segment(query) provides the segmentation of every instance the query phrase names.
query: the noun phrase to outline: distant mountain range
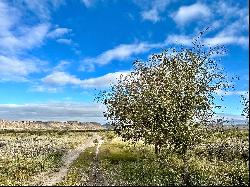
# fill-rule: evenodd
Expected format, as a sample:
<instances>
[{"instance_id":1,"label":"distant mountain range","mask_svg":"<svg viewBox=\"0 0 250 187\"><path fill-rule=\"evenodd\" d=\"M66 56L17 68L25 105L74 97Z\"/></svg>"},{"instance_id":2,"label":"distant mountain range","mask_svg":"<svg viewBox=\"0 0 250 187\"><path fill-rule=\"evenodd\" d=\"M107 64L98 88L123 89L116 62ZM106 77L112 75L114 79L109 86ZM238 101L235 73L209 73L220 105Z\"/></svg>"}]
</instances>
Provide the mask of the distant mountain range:
<instances>
[{"instance_id":1,"label":"distant mountain range","mask_svg":"<svg viewBox=\"0 0 250 187\"><path fill-rule=\"evenodd\" d=\"M4 120L0 120L0 129L13 129L20 130L43 129L47 129L45 130L52 129L70 129L68 130L74 129L78 130L95 129L103 129L103 127L100 123L94 122L88 122L68 121L61 122L57 121L18 121Z\"/></svg>"},{"instance_id":2,"label":"distant mountain range","mask_svg":"<svg viewBox=\"0 0 250 187\"><path fill-rule=\"evenodd\" d=\"M106 129L113 129L115 128L107 123L101 126L104 127Z\"/></svg>"}]
</instances>

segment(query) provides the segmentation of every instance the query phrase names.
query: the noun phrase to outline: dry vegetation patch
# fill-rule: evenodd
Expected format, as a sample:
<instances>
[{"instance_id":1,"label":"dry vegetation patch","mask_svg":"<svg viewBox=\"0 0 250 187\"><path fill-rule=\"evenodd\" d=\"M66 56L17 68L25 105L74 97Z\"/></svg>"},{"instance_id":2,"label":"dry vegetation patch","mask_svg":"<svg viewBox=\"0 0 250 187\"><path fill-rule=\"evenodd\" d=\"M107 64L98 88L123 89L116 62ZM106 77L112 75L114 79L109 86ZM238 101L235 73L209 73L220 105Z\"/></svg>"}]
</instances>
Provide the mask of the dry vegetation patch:
<instances>
[{"instance_id":1,"label":"dry vegetation patch","mask_svg":"<svg viewBox=\"0 0 250 187\"><path fill-rule=\"evenodd\" d=\"M73 149L78 145L84 142L87 138L87 134L81 133L65 133L61 134L56 132L54 133L36 134L30 133L12 133L0 134L1 143L0 150L0 185L28 185L32 183L38 179L41 172L51 172L57 170L62 164L62 158L69 150Z\"/></svg>"}]
</instances>

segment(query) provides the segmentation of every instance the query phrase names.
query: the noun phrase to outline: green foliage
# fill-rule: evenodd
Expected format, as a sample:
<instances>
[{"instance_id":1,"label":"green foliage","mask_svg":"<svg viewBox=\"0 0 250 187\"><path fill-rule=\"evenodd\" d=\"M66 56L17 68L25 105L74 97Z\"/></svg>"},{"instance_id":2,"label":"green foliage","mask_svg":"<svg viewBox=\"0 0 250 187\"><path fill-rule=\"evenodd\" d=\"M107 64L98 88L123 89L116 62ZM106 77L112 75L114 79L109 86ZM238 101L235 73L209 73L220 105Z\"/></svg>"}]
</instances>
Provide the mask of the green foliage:
<instances>
[{"instance_id":1,"label":"green foliage","mask_svg":"<svg viewBox=\"0 0 250 187\"><path fill-rule=\"evenodd\" d=\"M141 139L146 143L155 145L156 153L164 146L182 154L185 154L187 150L196 146L207 134L204 127L211 123L213 114L214 100L214 94L216 90L229 88L224 71L213 57L216 54L224 53L224 47L206 48L200 42L200 35L194 42L193 48L186 48L166 50L159 54L152 55L148 62L135 61L133 65L134 68L132 72L124 77L120 77L117 84L111 86L110 91L101 93L97 100L103 103L107 106L107 111L105 115L110 122L115 127L115 131L126 140L130 140L137 141Z\"/></svg>"},{"instance_id":2,"label":"green foliage","mask_svg":"<svg viewBox=\"0 0 250 187\"><path fill-rule=\"evenodd\" d=\"M109 144L105 144L101 146L102 154L100 156L101 159L107 159L112 163L124 162L128 161L132 162L137 160L136 156L138 155L136 154L129 149L124 148L124 146L122 145L117 144L117 145L111 147Z\"/></svg>"},{"instance_id":3,"label":"green foliage","mask_svg":"<svg viewBox=\"0 0 250 187\"><path fill-rule=\"evenodd\" d=\"M114 132L110 131L111 132L108 132L105 134L108 140L112 140L115 136Z\"/></svg>"}]
</instances>

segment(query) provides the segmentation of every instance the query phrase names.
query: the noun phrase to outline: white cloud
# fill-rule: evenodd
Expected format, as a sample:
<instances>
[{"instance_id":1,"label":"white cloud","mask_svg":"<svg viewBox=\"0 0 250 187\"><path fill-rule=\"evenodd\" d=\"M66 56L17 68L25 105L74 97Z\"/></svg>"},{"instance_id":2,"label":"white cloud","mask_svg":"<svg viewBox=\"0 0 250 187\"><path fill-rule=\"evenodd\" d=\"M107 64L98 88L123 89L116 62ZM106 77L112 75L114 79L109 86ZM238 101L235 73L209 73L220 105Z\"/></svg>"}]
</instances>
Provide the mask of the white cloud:
<instances>
[{"instance_id":1,"label":"white cloud","mask_svg":"<svg viewBox=\"0 0 250 187\"><path fill-rule=\"evenodd\" d=\"M210 5L210 9L213 10L213 14L214 14L213 18L208 25L212 25L214 30L218 30L219 31L218 35L225 37L233 36L235 37L239 37L245 35L245 37L248 37L249 27L249 23L247 19L249 15L249 11L247 7L242 7L238 5L241 5L236 2L232 1L216 1Z\"/></svg>"},{"instance_id":2,"label":"white cloud","mask_svg":"<svg viewBox=\"0 0 250 187\"><path fill-rule=\"evenodd\" d=\"M31 87L28 91L35 92L42 92L53 93L57 93L61 91L62 91L62 89L58 87L51 87L51 85L35 85Z\"/></svg>"},{"instance_id":3,"label":"white cloud","mask_svg":"<svg viewBox=\"0 0 250 187\"><path fill-rule=\"evenodd\" d=\"M218 34L212 37L202 38L201 40L203 43L208 45L212 47L218 45L238 45L244 47L248 46L248 42L249 38L246 36L234 36L232 35L224 36L220 34ZM194 45L191 43L194 41L192 37L191 36L183 35L177 35L173 34L175 35L169 35L166 40L166 44L170 45L171 44L181 44L186 46L190 46Z\"/></svg>"},{"instance_id":4,"label":"white cloud","mask_svg":"<svg viewBox=\"0 0 250 187\"><path fill-rule=\"evenodd\" d=\"M2 37L1 38L0 48L4 49L8 49L11 51L16 51L16 52L20 50L29 49L40 46L43 42L47 33L49 26L48 24L41 24L31 27L24 27L23 29L27 31L27 32L20 36L15 36L14 34L10 33L6 37L6 35Z\"/></svg>"},{"instance_id":5,"label":"white cloud","mask_svg":"<svg viewBox=\"0 0 250 187\"><path fill-rule=\"evenodd\" d=\"M65 72L62 72L56 71L47 76L43 78L42 79L42 83L45 85L38 85L33 88L32 91L44 92L45 91L51 92L55 92L59 90L55 90L56 86L75 85L76 85L83 88L104 88L110 86L110 84L116 83L117 79L122 75L126 75L130 72L124 71L109 73L102 76L93 78L85 79L82 80L76 77Z\"/></svg>"},{"instance_id":6,"label":"white cloud","mask_svg":"<svg viewBox=\"0 0 250 187\"><path fill-rule=\"evenodd\" d=\"M246 9L245 8L241 9L238 7L230 7L230 6L223 3L222 2L223 6L222 11L226 14L222 15L224 16L224 20L223 29L219 32L213 37L209 38L206 39L206 42L212 44L210 45L223 44L235 44L239 45L243 47L247 47L249 44L249 36L243 32L248 32L248 25L245 19L247 17L248 13ZM223 23L222 19L220 22ZM233 13L234 14L229 14L229 13Z\"/></svg>"},{"instance_id":7,"label":"white cloud","mask_svg":"<svg viewBox=\"0 0 250 187\"><path fill-rule=\"evenodd\" d=\"M215 94L222 96L237 95L242 95L247 96L249 92L250 91L239 91L241 90L229 91L218 90L214 92L217 93Z\"/></svg>"},{"instance_id":8,"label":"white cloud","mask_svg":"<svg viewBox=\"0 0 250 187\"><path fill-rule=\"evenodd\" d=\"M46 20L50 19L51 15L51 11L52 11L57 8L61 5L64 4L64 0L18 0L16 1L15 2L16 6L20 6L19 7L24 10L22 11L27 11L27 10L31 12L36 15L39 19Z\"/></svg>"},{"instance_id":9,"label":"white cloud","mask_svg":"<svg viewBox=\"0 0 250 187\"><path fill-rule=\"evenodd\" d=\"M91 7L93 5L94 1L95 0L82 0L82 1L87 8Z\"/></svg>"},{"instance_id":10,"label":"white cloud","mask_svg":"<svg viewBox=\"0 0 250 187\"><path fill-rule=\"evenodd\" d=\"M15 54L23 50L30 49L41 45L43 42L50 26L50 24L46 23L42 23L32 26L28 26L21 24L21 20L19 19L23 16L22 15L20 11L14 7L12 7L8 4L3 2L0 2L0 41L1 39L0 46L0 53L4 53L6 54L8 53Z\"/></svg>"},{"instance_id":11,"label":"white cloud","mask_svg":"<svg viewBox=\"0 0 250 187\"><path fill-rule=\"evenodd\" d=\"M171 44L181 44L187 46L191 46L192 44L193 39L189 36L181 35L169 35L166 40L166 42L165 40L166 44L170 45Z\"/></svg>"},{"instance_id":12,"label":"white cloud","mask_svg":"<svg viewBox=\"0 0 250 187\"><path fill-rule=\"evenodd\" d=\"M90 64L105 65L109 63L114 60L123 60L127 59L133 55L144 53L154 48L159 48L164 46L166 44L160 43L145 43L141 42L143 43L131 44L122 44L112 49L106 51L102 53L96 57L92 58L85 58L83 61L82 67L79 69L83 70L86 68L83 66L89 66Z\"/></svg>"},{"instance_id":13,"label":"white cloud","mask_svg":"<svg viewBox=\"0 0 250 187\"><path fill-rule=\"evenodd\" d=\"M234 1L225 1L221 0L219 1L215 1L211 6L216 14L223 16L223 19L227 21L231 19L232 18L236 18L240 17L242 18L246 17L249 13L249 12L247 7L241 8L238 3L234 3Z\"/></svg>"},{"instance_id":14,"label":"white cloud","mask_svg":"<svg viewBox=\"0 0 250 187\"><path fill-rule=\"evenodd\" d=\"M30 32L28 32L28 33L16 39L18 39L17 47L20 47L22 49L30 49L39 46L43 43L44 40L49 28L49 24L45 23L31 27L27 28L24 29Z\"/></svg>"},{"instance_id":15,"label":"white cloud","mask_svg":"<svg viewBox=\"0 0 250 187\"><path fill-rule=\"evenodd\" d=\"M44 13L50 11L50 7L55 7L59 6L62 2L61 0L44 1L32 0L21 0L14 3L12 7L10 2L8 3L4 1L0 1L0 53L15 55L19 55L21 53L25 52L25 50L33 49L33 48L41 46L47 38L52 38L52 39L60 37L66 34L71 32L73 30L66 28L57 28L49 32L51 24L47 21L41 21L37 24L27 25L23 23L22 19L25 15L26 9L31 9L39 15L39 11ZM69 39L58 39L57 42L69 44L73 42Z\"/></svg>"},{"instance_id":16,"label":"white cloud","mask_svg":"<svg viewBox=\"0 0 250 187\"><path fill-rule=\"evenodd\" d=\"M134 54L137 54L142 53L148 50L149 50L149 46L147 44L143 43L138 43L140 44L122 44L112 49L106 51L94 58L88 58L84 59L84 63L93 63L101 65L104 65L109 63L113 60L123 60L129 57Z\"/></svg>"},{"instance_id":17,"label":"white cloud","mask_svg":"<svg viewBox=\"0 0 250 187\"><path fill-rule=\"evenodd\" d=\"M55 40L59 43L68 45L72 44L72 40L70 39L66 39L63 38Z\"/></svg>"},{"instance_id":18,"label":"white cloud","mask_svg":"<svg viewBox=\"0 0 250 187\"><path fill-rule=\"evenodd\" d=\"M232 22L224 27L225 28L221 30L218 34L220 36L231 36L239 34L241 34L242 28L241 29L242 25L242 20L237 20L233 22Z\"/></svg>"},{"instance_id":19,"label":"white cloud","mask_svg":"<svg viewBox=\"0 0 250 187\"><path fill-rule=\"evenodd\" d=\"M70 84L76 85L81 83L81 80L77 78L76 77L71 75L64 72L57 71L59 72L54 72L51 74L47 76L42 79L42 82L49 85L57 85L61 86L65 85Z\"/></svg>"},{"instance_id":20,"label":"white cloud","mask_svg":"<svg viewBox=\"0 0 250 187\"><path fill-rule=\"evenodd\" d=\"M86 59L84 59L82 64L81 65L79 69L81 71L90 72L94 72L95 71L95 67L94 63L90 62L92 61L88 61L91 59L90 57L89 60L87 59L89 58Z\"/></svg>"},{"instance_id":21,"label":"white cloud","mask_svg":"<svg viewBox=\"0 0 250 187\"><path fill-rule=\"evenodd\" d=\"M0 55L0 80L3 81L11 81L9 80L16 81L26 81L26 77L30 74L36 72L40 72L39 67L37 64L43 65L41 64L45 63L37 59L19 59L15 57L11 57Z\"/></svg>"},{"instance_id":22,"label":"white cloud","mask_svg":"<svg viewBox=\"0 0 250 187\"><path fill-rule=\"evenodd\" d=\"M161 18L160 14L165 10L170 1L168 0L156 0L151 2L148 9L148 7L144 7L146 2L140 1L136 3L140 3L144 10L141 13L141 15L143 19L144 20L153 21L151 22L155 23L162 19Z\"/></svg>"},{"instance_id":23,"label":"white cloud","mask_svg":"<svg viewBox=\"0 0 250 187\"><path fill-rule=\"evenodd\" d=\"M245 36L238 36L240 37L234 36L224 36L216 35L215 37L207 38L205 39L205 43L209 44L211 46L221 45L225 45L234 44L242 46L247 46L249 43L249 38Z\"/></svg>"},{"instance_id":24,"label":"white cloud","mask_svg":"<svg viewBox=\"0 0 250 187\"><path fill-rule=\"evenodd\" d=\"M24 24L23 19L24 16L23 13L18 6L19 2L13 3L9 1L0 1L0 65L0 76L1 81L28 81L29 74L40 72L43 68L46 62L27 54L27 50L33 49L33 48L41 46L44 42L48 31L50 26L50 24L46 22L32 25L28 25Z\"/></svg>"},{"instance_id":25,"label":"white cloud","mask_svg":"<svg viewBox=\"0 0 250 187\"><path fill-rule=\"evenodd\" d=\"M178 25L183 26L188 23L195 20L199 20L201 21L194 24L196 25L193 33L197 33L204 29L204 25L208 25L214 34L208 37L204 36L202 38L203 42L211 46L220 45L237 45L246 48L249 46L249 37L248 30L249 24L246 20L249 16L248 8L244 7L240 7L239 4L235 3L231 1L215 1L206 5L199 2L189 6L183 6L179 8L176 12L171 15ZM177 42L187 46L191 46L193 39L194 35L190 36L191 35L176 34L172 34L167 37L167 41L169 44Z\"/></svg>"},{"instance_id":26,"label":"white cloud","mask_svg":"<svg viewBox=\"0 0 250 187\"><path fill-rule=\"evenodd\" d=\"M195 4L187 6L182 6L178 9L179 10L172 15L172 16L174 20L177 24L182 25L182 26L192 21L194 21L199 19L201 20L205 18L208 18L211 14L209 7L206 6L206 5L199 3L195 3Z\"/></svg>"},{"instance_id":27,"label":"white cloud","mask_svg":"<svg viewBox=\"0 0 250 187\"><path fill-rule=\"evenodd\" d=\"M63 28L56 28L55 30L51 31L47 34L47 37L52 38L57 38L62 36L66 34L71 32L72 30L73 29Z\"/></svg>"},{"instance_id":28,"label":"white cloud","mask_svg":"<svg viewBox=\"0 0 250 187\"><path fill-rule=\"evenodd\" d=\"M155 23L159 21L160 20L159 11L158 13L157 9L150 9L152 10L144 11L142 12L141 15L144 20L148 20L153 22Z\"/></svg>"},{"instance_id":29,"label":"white cloud","mask_svg":"<svg viewBox=\"0 0 250 187\"><path fill-rule=\"evenodd\" d=\"M9 31L10 28L19 21L20 17L20 12L16 8L8 6L8 4L3 2L4 1L0 1L0 34L2 34L2 35Z\"/></svg>"},{"instance_id":30,"label":"white cloud","mask_svg":"<svg viewBox=\"0 0 250 187\"><path fill-rule=\"evenodd\" d=\"M46 121L50 120L61 121L76 120L86 122L97 122L104 123L105 119L103 116L103 111L105 111L105 106L101 104L89 103L62 102L48 102L50 103L35 104L37 103L25 104L0 104L0 118L4 119L15 120L42 120Z\"/></svg>"},{"instance_id":31,"label":"white cloud","mask_svg":"<svg viewBox=\"0 0 250 187\"><path fill-rule=\"evenodd\" d=\"M65 60L61 60L58 65L54 68L54 70L59 71L61 71L65 69L65 68L71 64L71 62Z\"/></svg>"},{"instance_id":32,"label":"white cloud","mask_svg":"<svg viewBox=\"0 0 250 187\"><path fill-rule=\"evenodd\" d=\"M111 86L109 85L112 84L116 83L117 79L122 75L124 76L128 74L130 72L126 71L120 71L122 72L117 72L105 74L105 75L100 77L87 79L81 81L81 86L85 88L98 88Z\"/></svg>"}]
</instances>

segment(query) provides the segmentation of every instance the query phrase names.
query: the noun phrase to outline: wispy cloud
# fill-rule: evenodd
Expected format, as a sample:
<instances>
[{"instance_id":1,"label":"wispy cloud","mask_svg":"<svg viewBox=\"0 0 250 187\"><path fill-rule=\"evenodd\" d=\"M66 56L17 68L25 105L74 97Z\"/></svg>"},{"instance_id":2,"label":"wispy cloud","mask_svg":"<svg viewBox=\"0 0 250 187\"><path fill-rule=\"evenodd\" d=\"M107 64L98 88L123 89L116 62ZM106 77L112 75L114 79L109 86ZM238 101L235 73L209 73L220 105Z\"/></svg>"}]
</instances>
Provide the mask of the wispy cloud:
<instances>
[{"instance_id":1,"label":"wispy cloud","mask_svg":"<svg viewBox=\"0 0 250 187\"><path fill-rule=\"evenodd\" d=\"M93 5L95 1L96 0L82 0L83 4L88 8L92 6L93 6Z\"/></svg>"},{"instance_id":2,"label":"wispy cloud","mask_svg":"<svg viewBox=\"0 0 250 187\"><path fill-rule=\"evenodd\" d=\"M28 0L16 0L18 1L13 1L15 2L14 5L17 6L24 11L28 11L32 13L42 20L49 20L51 17L51 12L56 9L61 5L65 3L65 0Z\"/></svg>"},{"instance_id":3,"label":"wispy cloud","mask_svg":"<svg viewBox=\"0 0 250 187\"><path fill-rule=\"evenodd\" d=\"M60 87L53 87L49 85L45 85L37 84L38 83L34 84L31 88L28 89L29 92L38 92L45 93L43 92L50 93L57 93L62 91L63 89Z\"/></svg>"},{"instance_id":4,"label":"wispy cloud","mask_svg":"<svg viewBox=\"0 0 250 187\"><path fill-rule=\"evenodd\" d=\"M134 54L137 54L142 53L148 50L149 48L148 44L142 43L138 43L140 44L122 44L112 49L106 51L94 58L90 58L84 59L84 62L89 63L94 63L98 64L103 65L107 64L113 60L122 60L127 58Z\"/></svg>"},{"instance_id":5,"label":"wispy cloud","mask_svg":"<svg viewBox=\"0 0 250 187\"><path fill-rule=\"evenodd\" d=\"M47 11L51 11L50 10L49 6L58 6L62 2L59 0L58 2L54 1L33 1L25 0L22 4L20 0L12 3L7 1L0 1L0 66L1 64L0 70L1 80L8 81L26 81L30 74L40 72L46 63L44 61L30 55L30 51L41 46L45 43L47 39L55 39L71 32L73 30L66 28L57 28L51 31L50 30L51 24L46 20L36 22L38 23L28 24L23 21L25 14L24 9L28 9L34 11L36 10L42 14L47 14ZM57 43L58 42L66 44L70 44L72 40L68 39L58 39Z\"/></svg>"},{"instance_id":6,"label":"wispy cloud","mask_svg":"<svg viewBox=\"0 0 250 187\"><path fill-rule=\"evenodd\" d=\"M242 95L247 96L249 92L250 91L245 90L247 91L234 90L236 91L228 91L219 90L215 91L215 93L221 96L237 95Z\"/></svg>"},{"instance_id":7,"label":"wispy cloud","mask_svg":"<svg viewBox=\"0 0 250 187\"><path fill-rule=\"evenodd\" d=\"M1 39L0 46L0 53L10 53L14 54L20 51L20 50L31 49L31 48L36 47L42 44L42 43L45 38L50 26L48 23L40 23L36 25L32 26L23 25L21 22L20 17L22 17L22 13L16 8L12 7L8 4L1 1L0 2L0 41Z\"/></svg>"},{"instance_id":8,"label":"wispy cloud","mask_svg":"<svg viewBox=\"0 0 250 187\"><path fill-rule=\"evenodd\" d=\"M62 71L66 68L71 64L71 62L66 60L62 60L55 66L54 70L57 71Z\"/></svg>"},{"instance_id":9,"label":"wispy cloud","mask_svg":"<svg viewBox=\"0 0 250 187\"><path fill-rule=\"evenodd\" d=\"M141 15L143 19L143 20L147 20L151 21L155 23L159 21L160 20L159 11L158 13L157 9L150 9L152 10L144 11L142 12Z\"/></svg>"},{"instance_id":10,"label":"wispy cloud","mask_svg":"<svg viewBox=\"0 0 250 187\"><path fill-rule=\"evenodd\" d=\"M238 3L232 3L235 1L227 1L219 0L221 1L216 1L210 6L212 7L214 11L212 11L221 17L225 22L220 26L224 26L227 22L233 20L231 19L238 20L240 17L242 20L242 28L237 28L240 29L246 29L248 23L247 18L249 15L249 11L247 7L240 7Z\"/></svg>"},{"instance_id":11,"label":"wispy cloud","mask_svg":"<svg viewBox=\"0 0 250 187\"><path fill-rule=\"evenodd\" d=\"M130 58L131 56L144 53L154 48L159 48L164 46L164 44L162 43L152 43L140 42L142 43L130 44L121 44L117 46L112 49L105 51L96 57L86 58L83 61L82 66L80 69L84 70L84 66L89 66L89 64L105 65L109 63L114 60L124 60Z\"/></svg>"},{"instance_id":12,"label":"wispy cloud","mask_svg":"<svg viewBox=\"0 0 250 187\"><path fill-rule=\"evenodd\" d=\"M249 38L246 36L223 36L219 34L213 37L209 38L207 38L205 39L205 43L206 43L212 46L219 45L227 45L232 44L239 45L244 47L248 45L249 41Z\"/></svg>"},{"instance_id":13,"label":"wispy cloud","mask_svg":"<svg viewBox=\"0 0 250 187\"><path fill-rule=\"evenodd\" d=\"M24 59L26 58L21 59L14 57L12 57L0 55L0 81L27 81L27 76L32 73L39 72L40 72L41 67L47 63L45 62L35 58L30 59Z\"/></svg>"},{"instance_id":14,"label":"wispy cloud","mask_svg":"<svg viewBox=\"0 0 250 187\"><path fill-rule=\"evenodd\" d=\"M165 10L167 6L170 2L169 0L157 0L153 1L148 1L151 2L149 6L145 7L145 2L142 1L136 2L142 5L140 6L144 9L141 13L142 18L143 20L147 20L152 22L155 23L161 20L161 16L160 14Z\"/></svg>"},{"instance_id":15,"label":"wispy cloud","mask_svg":"<svg viewBox=\"0 0 250 187\"><path fill-rule=\"evenodd\" d=\"M47 34L47 37L52 38L57 38L69 33L73 30L72 29L66 28L57 28L51 31Z\"/></svg>"},{"instance_id":16,"label":"wispy cloud","mask_svg":"<svg viewBox=\"0 0 250 187\"><path fill-rule=\"evenodd\" d=\"M202 27L207 24L210 28L215 34L211 36L203 38L204 43L211 45L209 46L222 45L238 45L244 48L249 46L249 41L248 31L249 23L247 20L249 16L247 8L239 7L237 3L233 5L230 1L213 1L215 2L206 5L199 2L192 5L179 7L179 10L172 14L172 17L177 24L183 26L192 21L202 20ZM177 34L173 34L168 36L168 43L174 43L174 41L178 40L178 42L188 46L191 45L192 40L189 35ZM199 32L200 30L197 25L196 31Z\"/></svg>"},{"instance_id":17,"label":"wispy cloud","mask_svg":"<svg viewBox=\"0 0 250 187\"><path fill-rule=\"evenodd\" d=\"M1 81L27 81L27 79L30 74L40 72L42 67L47 63L42 60L25 54L26 51L42 45L45 39L50 26L50 23L39 23L32 26L28 25L24 25L21 20L22 16L23 16L21 11L15 7L10 6L7 1L0 1L0 57L0 76Z\"/></svg>"},{"instance_id":18,"label":"wispy cloud","mask_svg":"<svg viewBox=\"0 0 250 187\"><path fill-rule=\"evenodd\" d=\"M95 78L91 78L83 80L82 79L81 86L81 87L86 88L101 88L110 86L110 84L112 84L116 83L120 76L122 75L124 76L128 74L130 72L128 71L120 71L122 72L118 72L110 73L106 74L100 77Z\"/></svg>"},{"instance_id":19,"label":"wispy cloud","mask_svg":"<svg viewBox=\"0 0 250 187\"><path fill-rule=\"evenodd\" d=\"M248 19L249 15L249 11L247 7L242 7L237 3L232 3L232 1L215 1L215 2L211 4L211 9L213 9L214 19L211 20L209 24L214 25L214 30L219 31L218 35L225 36L241 36L243 35L248 36L249 29L249 23Z\"/></svg>"},{"instance_id":20,"label":"wispy cloud","mask_svg":"<svg viewBox=\"0 0 250 187\"><path fill-rule=\"evenodd\" d=\"M53 72L53 73L43 78L42 81L43 83L51 85L57 85L61 86L65 85L70 84L76 85L81 83L81 80L77 78L76 77L64 72Z\"/></svg>"},{"instance_id":21,"label":"wispy cloud","mask_svg":"<svg viewBox=\"0 0 250 187\"><path fill-rule=\"evenodd\" d=\"M219 34L216 35L212 37L205 37L201 39L202 42L212 47L214 46L221 45L238 45L244 47L248 46L248 42L249 38L246 36L238 36L228 35L226 36L219 33ZM178 45L181 44L186 46L190 46L194 45L192 43L194 40L193 36L185 35L180 35L172 34L174 35L169 35L166 40L167 45L174 44Z\"/></svg>"},{"instance_id":22,"label":"wispy cloud","mask_svg":"<svg viewBox=\"0 0 250 187\"><path fill-rule=\"evenodd\" d=\"M174 35L169 35L166 40L165 42L169 45L172 44L181 44L187 46L191 46L192 44L193 38L190 36L183 35L179 35L173 34Z\"/></svg>"},{"instance_id":23,"label":"wispy cloud","mask_svg":"<svg viewBox=\"0 0 250 187\"><path fill-rule=\"evenodd\" d=\"M0 28L0 40L1 38L0 47L0 52L5 53L10 53L14 54L15 53L19 53L20 51L29 49L40 46L43 42L49 29L50 25L47 23L43 23L30 27L26 26L22 26L22 30L20 30L18 35L11 30L15 29L8 25L7 24L5 28ZM4 15L7 16L9 15Z\"/></svg>"},{"instance_id":24,"label":"wispy cloud","mask_svg":"<svg viewBox=\"0 0 250 187\"><path fill-rule=\"evenodd\" d=\"M0 34L2 35L9 31L10 28L19 21L21 13L19 10L14 7L9 6L8 4L2 1L0 1Z\"/></svg>"},{"instance_id":25,"label":"wispy cloud","mask_svg":"<svg viewBox=\"0 0 250 187\"><path fill-rule=\"evenodd\" d=\"M179 10L172 15L172 16L175 22L179 25L183 26L189 23L190 22L197 20L197 19L202 20L209 17L211 14L209 7L208 7L204 4L198 3L193 4L188 6L182 6L178 9Z\"/></svg>"},{"instance_id":26,"label":"wispy cloud","mask_svg":"<svg viewBox=\"0 0 250 187\"><path fill-rule=\"evenodd\" d=\"M66 28L57 28L51 31L47 34L47 37L51 39L56 39L56 42L63 44L69 45L74 43L73 42L70 38L65 38L68 37L64 35L69 35L72 31L72 29Z\"/></svg>"},{"instance_id":27,"label":"wispy cloud","mask_svg":"<svg viewBox=\"0 0 250 187\"><path fill-rule=\"evenodd\" d=\"M0 104L0 118L4 119L17 120L45 120L43 121L53 120L60 121L75 120L87 122L94 121L102 123L106 122L103 116L103 111L105 110L105 106L101 105L102 104L88 103L65 102L48 102L50 103L35 104L37 103L25 104Z\"/></svg>"},{"instance_id":28,"label":"wispy cloud","mask_svg":"<svg viewBox=\"0 0 250 187\"><path fill-rule=\"evenodd\" d=\"M72 40L70 39L61 38L56 40L58 43L69 45L72 44Z\"/></svg>"},{"instance_id":29,"label":"wispy cloud","mask_svg":"<svg viewBox=\"0 0 250 187\"><path fill-rule=\"evenodd\" d=\"M165 41L157 43L143 42L132 44L122 44L117 46L112 49L107 50L95 57L88 57L84 59L80 68L82 70L89 70L93 71L96 65L104 65L109 63L115 60L125 60L129 58L134 55L142 54L148 52L154 48L160 48L165 47L172 44L181 44L187 46L192 46L193 38L194 36L192 32L192 35L176 34L170 34L167 36ZM237 8L238 12L234 15L229 15L229 13L225 13L224 17L216 20L220 23L225 19L228 24L221 31L209 36L210 37L203 36L202 42L210 46L223 45L238 45L242 47L247 47L249 36L243 33L247 28L242 21L246 21L247 13L243 7L243 9ZM209 5L203 4L199 2L188 6L183 6L179 8L177 12L172 15L175 20L179 24L184 24L194 20L201 19L203 22L206 17L208 22L215 23L214 12L215 11L211 9L216 5ZM157 7L163 2L161 1L157 1L154 6ZM228 22L230 16L235 18L233 22ZM147 9L151 10L152 5L147 5ZM162 7L167 6L168 1L166 1ZM223 11L226 11L226 8L224 7ZM226 6L230 9L229 5ZM244 29L240 26L244 26ZM233 11L229 11L230 13ZM211 29L214 30L214 28Z\"/></svg>"},{"instance_id":30,"label":"wispy cloud","mask_svg":"<svg viewBox=\"0 0 250 187\"><path fill-rule=\"evenodd\" d=\"M110 73L103 75L103 76L85 79L80 79L75 76L65 72L63 72L56 71L52 73L43 78L42 78L41 82L42 84L37 85L33 88L31 89L32 91L45 92L55 92L59 90L64 86L68 85L77 86L84 89L87 88L105 88L117 82L117 79L122 75L126 75L130 72L128 71L122 71ZM58 88L57 90L55 89Z\"/></svg>"}]
</instances>

